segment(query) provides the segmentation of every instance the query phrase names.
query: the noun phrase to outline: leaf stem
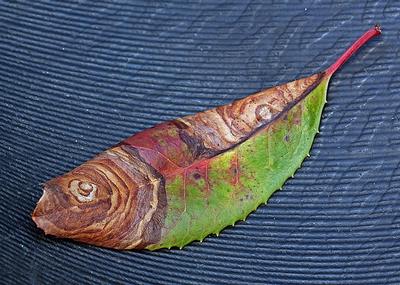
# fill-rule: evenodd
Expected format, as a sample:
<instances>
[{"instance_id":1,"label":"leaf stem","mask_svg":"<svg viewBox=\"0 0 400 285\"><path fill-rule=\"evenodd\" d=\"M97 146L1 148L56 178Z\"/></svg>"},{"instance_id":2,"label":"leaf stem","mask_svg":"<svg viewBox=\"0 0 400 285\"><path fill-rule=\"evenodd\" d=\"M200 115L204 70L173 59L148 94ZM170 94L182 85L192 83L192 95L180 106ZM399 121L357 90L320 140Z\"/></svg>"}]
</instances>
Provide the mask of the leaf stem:
<instances>
[{"instance_id":1,"label":"leaf stem","mask_svg":"<svg viewBox=\"0 0 400 285\"><path fill-rule=\"evenodd\" d=\"M366 32L356 41L340 56L336 62L329 67L326 71L326 75L330 77L332 75L354 54L355 53L366 43L373 38L381 34L381 29L379 25L375 25L375 26Z\"/></svg>"}]
</instances>

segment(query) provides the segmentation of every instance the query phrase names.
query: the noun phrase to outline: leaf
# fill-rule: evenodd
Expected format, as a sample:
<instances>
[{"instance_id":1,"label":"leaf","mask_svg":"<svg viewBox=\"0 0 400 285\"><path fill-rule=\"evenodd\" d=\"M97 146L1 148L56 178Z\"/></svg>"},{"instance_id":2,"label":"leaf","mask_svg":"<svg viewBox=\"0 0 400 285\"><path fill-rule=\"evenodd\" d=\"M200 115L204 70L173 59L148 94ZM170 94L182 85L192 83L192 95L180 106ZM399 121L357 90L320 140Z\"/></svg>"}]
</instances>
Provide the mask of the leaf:
<instances>
[{"instance_id":1,"label":"leaf","mask_svg":"<svg viewBox=\"0 0 400 285\"><path fill-rule=\"evenodd\" d=\"M158 125L132 136L64 175L48 181L44 187L44 192L32 216L37 225L48 234L106 247L121 249L142 248L151 249L181 247L195 240L202 240L211 233L218 234L224 228L246 218L248 214L263 203L293 175L309 152L318 129L330 78L344 62L366 42L380 33L379 27L375 27L364 34L330 67L325 71L308 77L267 89L227 105Z\"/></svg>"}]
</instances>

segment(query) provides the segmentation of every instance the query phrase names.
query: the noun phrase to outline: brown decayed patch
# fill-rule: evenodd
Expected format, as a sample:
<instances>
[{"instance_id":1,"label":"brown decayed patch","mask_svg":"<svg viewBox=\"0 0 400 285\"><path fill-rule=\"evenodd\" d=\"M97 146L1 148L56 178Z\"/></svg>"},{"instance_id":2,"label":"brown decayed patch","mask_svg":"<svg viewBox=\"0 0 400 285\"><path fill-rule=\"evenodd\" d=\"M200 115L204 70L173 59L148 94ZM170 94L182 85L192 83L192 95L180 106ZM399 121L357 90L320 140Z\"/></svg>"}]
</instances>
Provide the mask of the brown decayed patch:
<instances>
[{"instance_id":1,"label":"brown decayed patch","mask_svg":"<svg viewBox=\"0 0 400 285\"><path fill-rule=\"evenodd\" d=\"M34 221L48 234L77 240L105 247L126 249L127 248L143 248L160 240L161 236L161 230L165 218L167 202L164 179L157 171L145 162L134 148L127 146L118 146L103 153L63 176L53 179L46 184L43 196L39 202L33 214ZM76 191L70 187L82 187Z\"/></svg>"},{"instance_id":2,"label":"brown decayed patch","mask_svg":"<svg viewBox=\"0 0 400 285\"><path fill-rule=\"evenodd\" d=\"M182 118L175 121L180 130L179 134L182 140L186 143L193 154L194 159L209 158L242 142L250 136L257 130L269 124L288 110L309 93L319 83L324 74L317 74L312 76L267 89L242 99L234 101L230 104Z\"/></svg>"}]
</instances>

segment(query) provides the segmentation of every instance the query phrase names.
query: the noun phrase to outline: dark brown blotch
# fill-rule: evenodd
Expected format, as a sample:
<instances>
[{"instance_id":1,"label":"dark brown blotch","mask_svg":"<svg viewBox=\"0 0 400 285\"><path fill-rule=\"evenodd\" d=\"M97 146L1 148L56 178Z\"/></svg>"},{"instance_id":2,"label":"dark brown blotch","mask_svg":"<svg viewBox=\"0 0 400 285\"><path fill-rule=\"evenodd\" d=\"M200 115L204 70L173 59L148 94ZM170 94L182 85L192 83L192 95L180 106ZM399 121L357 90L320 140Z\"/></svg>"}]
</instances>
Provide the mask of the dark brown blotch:
<instances>
[{"instance_id":1,"label":"dark brown blotch","mask_svg":"<svg viewBox=\"0 0 400 285\"><path fill-rule=\"evenodd\" d=\"M181 140L185 143L192 154L193 160L195 160L204 156L210 156L212 152L213 151L209 149L204 146L204 144L203 140L199 137L195 136L191 136L187 131L183 130L179 130L179 135Z\"/></svg>"},{"instance_id":2,"label":"dark brown blotch","mask_svg":"<svg viewBox=\"0 0 400 285\"><path fill-rule=\"evenodd\" d=\"M201 175L200 174L196 172L196 173L193 174L193 176L195 180L199 180L201 177Z\"/></svg>"}]
</instances>

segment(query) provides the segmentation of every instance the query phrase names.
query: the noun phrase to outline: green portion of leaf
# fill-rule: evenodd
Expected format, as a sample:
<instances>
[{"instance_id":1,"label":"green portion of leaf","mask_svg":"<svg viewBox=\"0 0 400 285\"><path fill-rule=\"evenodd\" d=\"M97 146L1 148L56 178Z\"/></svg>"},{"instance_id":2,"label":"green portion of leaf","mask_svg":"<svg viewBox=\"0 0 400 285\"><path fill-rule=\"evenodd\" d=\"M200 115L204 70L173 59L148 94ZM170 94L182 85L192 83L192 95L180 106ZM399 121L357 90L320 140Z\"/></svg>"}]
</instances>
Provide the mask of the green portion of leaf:
<instances>
[{"instance_id":1,"label":"green portion of leaf","mask_svg":"<svg viewBox=\"0 0 400 285\"><path fill-rule=\"evenodd\" d=\"M196 168L189 168L185 175L175 177L171 180L166 181L166 188L168 200L168 209L163 237L159 244L148 246L152 250L165 247L181 247L194 240L201 240L210 234L217 234L224 228L246 218L248 214L257 208L260 204L265 203L276 190L281 188L284 183L300 167L303 160L308 155L319 126L321 114L326 98L326 94L329 78L325 78L319 85L302 100L285 114L274 122L234 148L216 156ZM196 177L196 172L201 174Z\"/></svg>"}]
</instances>

